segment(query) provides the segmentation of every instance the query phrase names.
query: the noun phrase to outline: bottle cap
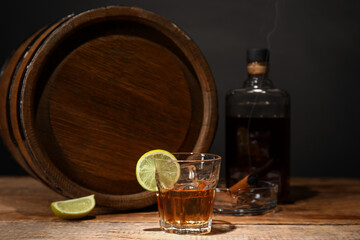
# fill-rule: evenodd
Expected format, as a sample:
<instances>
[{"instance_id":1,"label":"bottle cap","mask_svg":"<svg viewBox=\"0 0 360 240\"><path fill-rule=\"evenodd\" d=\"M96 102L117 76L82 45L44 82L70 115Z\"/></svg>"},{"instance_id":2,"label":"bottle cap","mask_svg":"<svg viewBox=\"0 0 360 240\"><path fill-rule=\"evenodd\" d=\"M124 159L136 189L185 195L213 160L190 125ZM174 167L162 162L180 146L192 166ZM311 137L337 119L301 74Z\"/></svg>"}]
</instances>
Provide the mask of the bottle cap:
<instances>
[{"instance_id":1,"label":"bottle cap","mask_svg":"<svg viewBox=\"0 0 360 240\"><path fill-rule=\"evenodd\" d=\"M269 62L269 58L270 54L269 50L265 48L252 48L247 50L247 62Z\"/></svg>"}]
</instances>

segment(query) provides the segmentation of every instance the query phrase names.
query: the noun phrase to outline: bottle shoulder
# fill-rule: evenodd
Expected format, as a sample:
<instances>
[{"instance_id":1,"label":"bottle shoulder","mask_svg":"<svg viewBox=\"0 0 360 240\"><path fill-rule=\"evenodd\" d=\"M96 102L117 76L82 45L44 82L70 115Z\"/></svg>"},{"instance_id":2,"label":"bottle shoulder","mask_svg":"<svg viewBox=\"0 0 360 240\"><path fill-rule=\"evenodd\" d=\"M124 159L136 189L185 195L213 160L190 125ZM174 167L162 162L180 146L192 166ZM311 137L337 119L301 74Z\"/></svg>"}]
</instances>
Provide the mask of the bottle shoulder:
<instances>
[{"instance_id":1,"label":"bottle shoulder","mask_svg":"<svg viewBox=\"0 0 360 240\"><path fill-rule=\"evenodd\" d=\"M226 96L226 107L229 109L235 108L235 109L247 106L251 107L255 105L258 106L263 106L281 108L288 108L290 105L290 98L289 94L285 91L280 89L248 89L235 89L229 92Z\"/></svg>"},{"instance_id":2,"label":"bottle shoulder","mask_svg":"<svg viewBox=\"0 0 360 240\"><path fill-rule=\"evenodd\" d=\"M288 98L290 97L289 93L284 90L276 88L237 88L239 89L234 89L230 90L226 93L226 97L230 97L245 96L250 95L248 96L255 95L271 95L275 97L277 96L282 97Z\"/></svg>"}]
</instances>

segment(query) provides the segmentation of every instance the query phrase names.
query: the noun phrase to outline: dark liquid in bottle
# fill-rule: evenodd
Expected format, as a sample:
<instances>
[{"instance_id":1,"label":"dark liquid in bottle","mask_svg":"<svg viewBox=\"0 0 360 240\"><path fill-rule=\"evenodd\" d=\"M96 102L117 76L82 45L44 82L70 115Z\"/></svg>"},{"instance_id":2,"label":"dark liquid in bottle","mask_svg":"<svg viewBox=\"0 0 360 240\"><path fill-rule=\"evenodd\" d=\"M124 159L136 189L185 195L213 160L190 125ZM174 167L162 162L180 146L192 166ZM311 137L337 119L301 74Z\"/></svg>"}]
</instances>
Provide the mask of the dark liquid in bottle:
<instances>
[{"instance_id":1,"label":"dark liquid in bottle","mask_svg":"<svg viewBox=\"0 0 360 240\"><path fill-rule=\"evenodd\" d=\"M260 179L273 182L279 184L279 201L286 201L289 194L289 185L288 181L289 175L289 162L290 154L289 149L290 139L290 123L289 118L279 117L250 118L246 117L227 117L226 122L226 180L228 188L250 173L256 173Z\"/></svg>"}]
</instances>

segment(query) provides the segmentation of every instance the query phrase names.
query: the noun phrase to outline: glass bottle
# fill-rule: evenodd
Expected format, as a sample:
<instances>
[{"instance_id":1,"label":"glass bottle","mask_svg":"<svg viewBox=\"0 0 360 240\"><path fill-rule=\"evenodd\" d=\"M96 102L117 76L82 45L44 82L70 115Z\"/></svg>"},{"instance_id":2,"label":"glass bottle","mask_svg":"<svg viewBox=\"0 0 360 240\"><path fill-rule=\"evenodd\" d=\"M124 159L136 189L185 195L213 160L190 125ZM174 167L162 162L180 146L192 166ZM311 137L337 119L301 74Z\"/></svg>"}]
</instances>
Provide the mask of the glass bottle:
<instances>
[{"instance_id":1,"label":"glass bottle","mask_svg":"<svg viewBox=\"0 0 360 240\"><path fill-rule=\"evenodd\" d=\"M279 184L279 192L278 196L280 201L284 201L288 200L289 194L289 176L290 154L290 101L288 93L282 90L274 88L272 81L268 78L269 64L269 49L247 49L247 65L248 77L244 83L243 88L231 90L226 96L226 179L228 188L247 175L253 173L257 174L260 180L266 180Z\"/></svg>"}]
</instances>

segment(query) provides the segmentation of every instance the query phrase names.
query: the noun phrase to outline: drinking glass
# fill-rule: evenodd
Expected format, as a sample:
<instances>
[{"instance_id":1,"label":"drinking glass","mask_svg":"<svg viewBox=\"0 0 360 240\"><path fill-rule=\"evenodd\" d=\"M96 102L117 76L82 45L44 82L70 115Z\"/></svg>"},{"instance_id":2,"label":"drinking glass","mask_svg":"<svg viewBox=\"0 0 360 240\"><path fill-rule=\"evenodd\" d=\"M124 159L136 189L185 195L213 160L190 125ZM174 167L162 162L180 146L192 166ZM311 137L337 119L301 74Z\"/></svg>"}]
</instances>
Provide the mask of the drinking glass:
<instances>
[{"instance_id":1,"label":"drinking glass","mask_svg":"<svg viewBox=\"0 0 360 240\"><path fill-rule=\"evenodd\" d=\"M173 186L164 186L159 176L158 171L164 163L164 161L172 161L155 158L156 178L158 190L157 195L159 216L161 229L167 232L180 234L193 233L191 234L207 233L211 231L212 217L216 187L218 182L220 169L221 157L215 154L201 153L174 153L173 155L177 158L180 168L180 176L177 181Z\"/></svg>"}]
</instances>

